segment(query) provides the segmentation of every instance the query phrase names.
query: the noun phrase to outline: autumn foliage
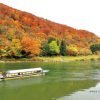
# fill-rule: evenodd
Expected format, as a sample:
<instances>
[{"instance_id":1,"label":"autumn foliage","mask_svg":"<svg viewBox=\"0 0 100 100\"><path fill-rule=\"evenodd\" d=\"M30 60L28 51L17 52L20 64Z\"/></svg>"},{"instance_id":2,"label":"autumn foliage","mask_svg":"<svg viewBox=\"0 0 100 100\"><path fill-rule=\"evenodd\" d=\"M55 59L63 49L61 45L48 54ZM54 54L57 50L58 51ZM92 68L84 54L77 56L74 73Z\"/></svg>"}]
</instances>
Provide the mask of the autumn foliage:
<instances>
[{"instance_id":1,"label":"autumn foliage","mask_svg":"<svg viewBox=\"0 0 100 100\"><path fill-rule=\"evenodd\" d=\"M22 50L23 50L27 52L32 56L35 56L40 54L40 48L41 46L39 42L28 37L23 37L21 42L22 44Z\"/></svg>"},{"instance_id":2,"label":"autumn foliage","mask_svg":"<svg viewBox=\"0 0 100 100\"><path fill-rule=\"evenodd\" d=\"M65 41L67 46L70 47L69 52L70 53L73 51L71 45L74 45L74 50L78 49L78 54L84 51L81 50L86 49L84 50L89 51L91 45L95 44L99 44L100 42L100 38L95 35L94 33L86 31L87 30L78 30L74 28L70 27L69 26L56 23L49 20L38 17L29 13L23 12L12 8L5 5L1 3L0 4L0 51L2 55L2 51L5 52L11 52L7 49L12 45L12 41L13 42L14 50L16 51L11 50L16 53L13 55L19 55L15 52L19 51L23 51L23 50L27 53L29 53L29 55L34 56L39 55L41 51L41 49L44 43L48 43L47 42L49 38L53 38L60 41L58 42L60 42L63 40ZM14 40L17 40L18 46L19 44L20 50L14 45L14 42L16 45L16 41ZM78 48L75 48L76 47Z\"/></svg>"}]
</instances>

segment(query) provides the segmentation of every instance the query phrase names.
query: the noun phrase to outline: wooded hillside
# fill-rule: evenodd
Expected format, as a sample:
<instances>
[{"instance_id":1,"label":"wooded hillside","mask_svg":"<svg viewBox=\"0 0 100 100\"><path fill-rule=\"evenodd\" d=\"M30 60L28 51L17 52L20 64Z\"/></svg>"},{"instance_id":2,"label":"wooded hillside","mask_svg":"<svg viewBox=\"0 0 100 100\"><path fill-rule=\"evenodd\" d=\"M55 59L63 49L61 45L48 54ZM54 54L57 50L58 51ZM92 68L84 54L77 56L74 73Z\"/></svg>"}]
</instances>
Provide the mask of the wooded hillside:
<instances>
[{"instance_id":1,"label":"wooded hillside","mask_svg":"<svg viewBox=\"0 0 100 100\"><path fill-rule=\"evenodd\" d=\"M94 33L86 31L87 30L78 30L74 28L70 27L66 25L59 24L43 18L38 17L29 13L17 10L13 8L7 6L1 3L0 4L0 51L4 53L3 57L5 54L5 52L9 54L7 55L11 55L21 50L28 51L26 52L30 51L34 54L32 55L39 55L40 52L43 45L43 44L47 42L49 38L53 38L60 41L62 40L66 41L66 45L70 46L71 45L77 46L78 49L79 47L79 51L82 50L88 50L90 47L90 45L100 43L100 40Z\"/></svg>"}]
</instances>

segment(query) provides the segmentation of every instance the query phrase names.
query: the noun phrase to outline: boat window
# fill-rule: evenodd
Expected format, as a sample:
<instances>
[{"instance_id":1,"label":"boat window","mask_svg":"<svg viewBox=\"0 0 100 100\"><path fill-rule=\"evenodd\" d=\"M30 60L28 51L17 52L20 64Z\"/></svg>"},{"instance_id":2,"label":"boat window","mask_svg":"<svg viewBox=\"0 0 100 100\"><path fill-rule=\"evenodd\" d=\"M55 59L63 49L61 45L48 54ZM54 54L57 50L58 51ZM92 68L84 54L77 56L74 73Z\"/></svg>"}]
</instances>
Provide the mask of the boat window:
<instances>
[{"instance_id":1,"label":"boat window","mask_svg":"<svg viewBox=\"0 0 100 100\"><path fill-rule=\"evenodd\" d=\"M21 75L21 73L18 73L18 75Z\"/></svg>"},{"instance_id":2,"label":"boat window","mask_svg":"<svg viewBox=\"0 0 100 100\"><path fill-rule=\"evenodd\" d=\"M38 73L42 71L40 70L38 70L33 72Z\"/></svg>"}]
</instances>

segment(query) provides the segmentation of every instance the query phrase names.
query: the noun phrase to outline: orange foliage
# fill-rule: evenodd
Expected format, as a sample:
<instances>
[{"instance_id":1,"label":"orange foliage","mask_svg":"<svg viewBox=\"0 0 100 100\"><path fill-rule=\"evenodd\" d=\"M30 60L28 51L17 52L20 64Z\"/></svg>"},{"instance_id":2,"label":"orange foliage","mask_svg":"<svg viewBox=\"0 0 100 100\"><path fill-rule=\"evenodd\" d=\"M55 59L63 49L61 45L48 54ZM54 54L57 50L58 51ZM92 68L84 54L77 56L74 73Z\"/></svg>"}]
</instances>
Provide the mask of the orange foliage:
<instances>
[{"instance_id":1,"label":"orange foliage","mask_svg":"<svg viewBox=\"0 0 100 100\"><path fill-rule=\"evenodd\" d=\"M48 40L48 38L55 38L61 41L63 38L66 42L68 46L69 45L73 44L83 48L89 48L90 45L96 43L100 43L100 39L94 34L91 32L90 32L83 30L78 30L74 28L70 27L66 25L59 24L36 16L29 13L23 12L12 8L0 3L0 23L1 27L0 32L6 40L11 40L11 37L13 38L17 38L21 40L21 36L22 37L22 41L23 47L25 50L30 52L34 54L34 55L38 55L40 51L40 43L39 45L38 41L34 41L37 39L41 43ZM29 36L28 38L24 37L23 33L25 33L25 35ZM36 47L36 52L35 50ZM9 37L10 39L8 39ZM35 46L32 46L33 45Z\"/></svg>"},{"instance_id":2,"label":"orange foliage","mask_svg":"<svg viewBox=\"0 0 100 100\"><path fill-rule=\"evenodd\" d=\"M34 40L28 37L23 37L21 42L22 44L22 49L26 51L26 52L30 52L32 56L39 55L40 53L40 43L36 40Z\"/></svg>"},{"instance_id":3,"label":"orange foliage","mask_svg":"<svg viewBox=\"0 0 100 100\"><path fill-rule=\"evenodd\" d=\"M0 18L0 24L4 23L3 22Z\"/></svg>"}]
</instances>

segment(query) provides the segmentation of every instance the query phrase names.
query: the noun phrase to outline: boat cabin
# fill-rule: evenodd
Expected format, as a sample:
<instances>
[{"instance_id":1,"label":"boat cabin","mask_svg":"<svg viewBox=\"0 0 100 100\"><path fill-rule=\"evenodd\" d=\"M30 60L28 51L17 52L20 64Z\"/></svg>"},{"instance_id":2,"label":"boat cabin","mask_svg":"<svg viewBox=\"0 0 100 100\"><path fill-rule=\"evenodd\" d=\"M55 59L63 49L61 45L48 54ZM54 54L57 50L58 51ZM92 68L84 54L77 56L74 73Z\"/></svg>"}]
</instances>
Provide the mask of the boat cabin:
<instances>
[{"instance_id":1,"label":"boat cabin","mask_svg":"<svg viewBox=\"0 0 100 100\"><path fill-rule=\"evenodd\" d=\"M24 76L37 75L42 75L43 73L43 69L41 68L30 68L28 69L24 69L16 70L12 70L6 71L6 77L13 77Z\"/></svg>"}]
</instances>

